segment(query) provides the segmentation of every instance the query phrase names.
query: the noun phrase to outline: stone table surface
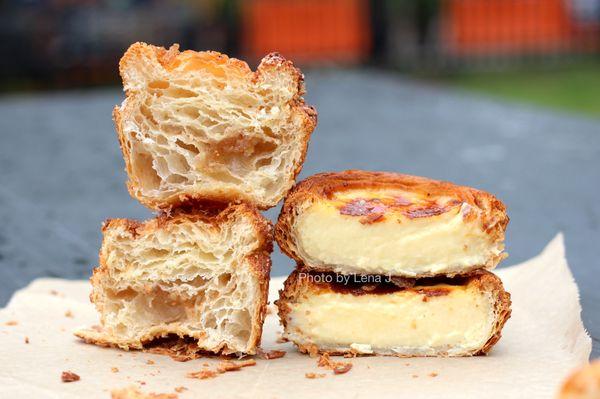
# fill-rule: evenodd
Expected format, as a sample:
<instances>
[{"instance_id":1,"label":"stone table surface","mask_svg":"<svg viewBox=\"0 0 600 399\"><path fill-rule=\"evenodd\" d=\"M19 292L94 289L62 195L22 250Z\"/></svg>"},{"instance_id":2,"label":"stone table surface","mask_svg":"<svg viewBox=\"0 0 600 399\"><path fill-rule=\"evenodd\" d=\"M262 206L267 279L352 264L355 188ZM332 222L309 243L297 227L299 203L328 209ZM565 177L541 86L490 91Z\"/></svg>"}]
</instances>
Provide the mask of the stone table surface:
<instances>
[{"instance_id":1,"label":"stone table surface","mask_svg":"<svg viewBox=\"0 0 600 399\"><path fill-rule=\"evenodd\" d=\"M314 70L307 74L308 101L319 110L319 124L313 136L301 178L322 171L350 169L389 170L453 181L492 192L506 203L511 219L507 235L508 264L517 263L536 255L558 231L565 233L568 260L580 288L584 323L594 340L593 358L600 355L600 121L518 104L510 104L411 81L392 74L370 70ZM103 220L110 217L148 218L152 214L128 196L125 186L124 166L111 119L111 108L123 99L120 91L107 89L28 95L0 96L0 306L6 304L13 292L38 277L46 276L79 279L87 278L96 263L101 238L100 227ZM292 262L275 249L273 275L289 274ZM277 208L266 213L273 220L279 212Z\"/></svg>"}]
</instances>

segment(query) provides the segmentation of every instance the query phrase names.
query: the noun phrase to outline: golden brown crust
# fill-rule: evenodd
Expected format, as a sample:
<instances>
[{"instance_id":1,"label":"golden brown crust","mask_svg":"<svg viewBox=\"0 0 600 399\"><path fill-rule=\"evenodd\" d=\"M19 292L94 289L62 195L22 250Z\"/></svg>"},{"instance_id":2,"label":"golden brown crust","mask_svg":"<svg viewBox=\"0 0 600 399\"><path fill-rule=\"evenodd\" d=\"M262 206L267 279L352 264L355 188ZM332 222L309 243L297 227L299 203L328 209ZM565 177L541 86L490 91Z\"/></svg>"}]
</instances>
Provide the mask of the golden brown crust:
<instances>
[{"instance_id":1,"label":"golden brown crust","mask_svg":"<svg viewBox=\"0 0 600 399\"><path fill-rule=\"evenodd\" d=\"M491 194L465 186L459 186L449 182L434 180L426 178L389 172L377 172L357 170L348 170L340 172L331 172L316 174L296 184L286 197L275 227L275 239L283 252L297 262L305 263L308 259L301 259L293 234L293 227L298 216L307 206L316 201L323 200L331 200L335 193L355 189L377 190L388 189L417 193L426 198L447 197L452 198L455 203L465 203L472 207L479 209L482 229L489 235L491 241L503 241L506 228L509 221L504 204ZM408 217L425 217L438 214L444 210L431 205L427 210L416 204L407 208ZM505 255L501 254L489 261L495 266ZM312 264L307 267L325 271L330 269L325 265L319 268ZM466 217L477 217L474 212L469 212ZM487 267L491 265L474 265L475 268ZM369 224L378 220L367 220ZM468 273L474 269L464 270Z\"/></svg>"},{"instance_id":2,"label":"golden brown crust","mask_svg":"<svg viewBox=\"0 0 600 399\"><path fill-rule=\"evenodd\" d=\"M564 382L558 396L559 399L575 399L598 398L600 397L600 360L596 359L590 363L583 366L572 372Z\"/></svg>"},{"instance_id":3,"label":"golden brown crust","mask_svg":"<svg viewBox=\"0 0 600 399\"><path fill-rule=\"evenodd\" d=\"M510 294L505 291L501 280L491 272L482 270L460 278L460 284L476 286L482 293L488 293L494 300L494 308L495 320L492 334L484 345L474 351L461 354L465 356L486 355L500 339L502 329L511 314L511 303ZM296 269L285 281L283 290L279 290L279 299L274 303L277 305L280 322L286 332L292 303L301 297L326 292L338 292L337 288L333 287L331 283L322 281L315 282L315 279L301 278L300 269ZM313 344L294 341L300 352L314 355L318 353L328 353L332 355L342 355L347 354L360 355L350 348L342 350L335 350L320 348ZM423 292L423 288L417 281L417 286L404 289L423 294L426 299L428 295ZM411 357L416 355L390 354L390 355L401 357ZM434 356L447 357L449 353L439 353ZM366 292L360 295L380 295Z\"/></svg>"},{"instance_id":4,"label":"golden brown crust","mask_svg":"<svg viewBox=\"0 0 600 399\"><path fill-rule=\"evenodd\" d=\"M130 219L107 219L103 224L102 229L103 233L110 229L122 227L130 232L134 237L144 234L150 234L158 230L166 228L170 224L177 224L181 222L192 222L199 221L217 228L226 223L243 215L247 215L252 221L258 237L262 240L259 246L261 252L265 250L268 255L272 250L272 245L273 227L271 222L262 216L256 208L246 203L229 204L213 203L204 203L198 207L190 206L185 206L166 212L160 213L156 218L143 222ZM104 265L105 261L100 252L100 266Z\"/></svg>"},{"instance_id":5,"label":"golden brown crust","mask_svg":"<svg viewBox=\"0 0 600 399\"><path fill-rule=\"evenodd\" d=\"M505 291L501 280L495 275L489 272L482 272L481 278L473 280L473 283L478 285L482 293L483 292L489 292L495 300L494 305L494 310L496 317L492 335L480 350L472 355L486 355L500 339L502 330L506 322L510 318L511 312L511 298L509 293Z\"/></svg>"},{"instance_id":6,"label":"golden brown crust","mask_svg":"<svg viewBox=\"0 0 600 399\"><path fill-rule=\"evenodd\" d=\"M153 219L143 222L127 219L108 219L102 226L103 234L111 229L122 228L130 232L133 238L152 233L165 228L170 224L193 221L201 221L216 228L243 215L249 216L251 220L257 236L260 240L258 248L246 258L251 267L251 271L258 282L260 295L256 296L258 301L254 316L254 328L250 336L255 339L247 346L252 349L246 353L253 354L260 345L263 325L266 316L268 297L269 278L272 263L270 257L273 247L273 230L271 222L262 216L256 208L246 203L228 205L224 207L217 205L198 208L180 208L168 214L162 213ZM106 347L124 347L124 343L115 342L99 329L93 330L87 329L79 331L75 334L86 342ZM99 266L94 269L90 280L94 288L101 285L103 277L109 273L107 261L100 250L99 259ZM173 341L173 348L168 345L164 346L166 352L182 352L189 353L193 352L195 342ZM101 295L99 290L93 289L90 298L92 303L101 302ZM219 352L225 354L233 353L229 347L223 346Z\"/></svg>"},{"instance_id":7,"label":"golden brown crust","mask_svg":"<svg viewBox=\"0 0 600 399\"><path fill-rule=\"evenodd\" d=\"M256 71L252 71L246 62L228 56L214 51L197 52L190 50L179 52L179 44L174 44L168 49L141 42L137 42L130 46L119 62L119 70L125 86L128 80L127 71L130 65L137 62L143 55L154 53L160 63L168 72L187 59L198 58L210 63L225 64L227 68L236 70L240 76L252 82L259 82L262 76L271 72L288 73L293 76L297 87L297 91L290 104L294 110L293 114L302 115L302 127L295 133L301 136L300 141L301 145L300 150L301 154L287 183L287 187L275 203L258 203L252 197L242 193L236 193L234 197L230 191L216 191L201 193L190 191L183 192L170 196L166 199L160 199L144 196L141 192L140 186L135 175L131 161L131 150L124 133L123 116L121 109L117 105L113 110L113 118L125 163L125 168L129 178L127 185L130 195L149 208L156 210L167 210L178 207L191 201L212 201L226 203L245 201L254 205L261 210L266 210L276 205L292 186L296 177L301 170L305 159L310 137L317 124L317 113L315 108L306 104L302 96L305 94L304 76L300 70L291 62L278 53L274 52L267 55L263 58ZM134 93L125 89L126 99L132 97Z\"/></svg>"}]
</instances>

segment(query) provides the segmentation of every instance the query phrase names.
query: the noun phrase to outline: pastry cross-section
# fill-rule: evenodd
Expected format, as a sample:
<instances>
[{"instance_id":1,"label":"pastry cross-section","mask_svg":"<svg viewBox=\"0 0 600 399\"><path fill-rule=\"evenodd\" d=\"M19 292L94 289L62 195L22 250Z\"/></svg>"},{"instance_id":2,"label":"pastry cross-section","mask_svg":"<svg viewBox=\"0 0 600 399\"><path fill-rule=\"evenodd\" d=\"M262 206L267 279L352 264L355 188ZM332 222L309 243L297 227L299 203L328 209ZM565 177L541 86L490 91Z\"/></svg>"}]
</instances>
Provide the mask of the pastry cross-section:
<instances>
[{"instance_id":1,"label":"pastry cross-section","mask_svg":"<svg viewBox=\"0 0 600 399\"><path fill-rule=\"evenodd\" d=\"M276 227L275 237L280 247L287 255L313 269L345 274L384 274L414 278L440 275L453 276L479 269L493 269L504 256L504 235L508 220L504 205L491 194L471 188L425 178L385 172L345 171L346 172L317 174L297 184L286 199Z\"/></svg>"},{"instance_id":2,"label":"pastry cross-section","mask_svg":"<svg viewBox=\"0 0 600 399\"><path fill-rule=\"evenodd\" d=\"M487 353L498 340L503 326L510 314L510 295L504 291L501 281L494 274L484 271L465 277L420 279L411 283L391 281L388 276L372 275L357 276L296 270L286 281L277 304L284 329L284 336L295 343L301 351L310 353L357 354L371 354L405 356L469 356Z\"/></svg>"},{"instance_id":3,"label":"pastry cross-section","mask_svg":"<svg viewBox=\"0 0 600 399\"><path fill-rule=\"evenodd\" d=\"M271 224L252 207L243 204L210 211L189 211L180 210L169 216L161 216L143 223L122 219L109 220L104 225L99 267L95 270L91 280L93 287L91 298L100 314L101 328L80 330L75 334L89 342L129 349L144 349L174 337L195 350L226 354L254 354L260 341L266 306L272 249Z\"/></svg>"},{"instance_id":4,"label":"pastry cross-section","mask_svg":"<svg viewBox=\"0 0 600 399\"><path fill-rule=\"evenodd\" d=\"M245 62L214 52L179 51L177 44L167 49L142 43L134 43L120 60L120 71L126 96L125 102L114 110L114 118L129 177L128 187L131 194L145 205L154 209L174 208L191 200L212 200L224 202L243 200L264 209L274 206L291 188L304 160L309 138L316 125L317 113L303 101L304 87L302 73L279 54L273 53L264 58L254 73Z\"/></svg>"}]
</instances>

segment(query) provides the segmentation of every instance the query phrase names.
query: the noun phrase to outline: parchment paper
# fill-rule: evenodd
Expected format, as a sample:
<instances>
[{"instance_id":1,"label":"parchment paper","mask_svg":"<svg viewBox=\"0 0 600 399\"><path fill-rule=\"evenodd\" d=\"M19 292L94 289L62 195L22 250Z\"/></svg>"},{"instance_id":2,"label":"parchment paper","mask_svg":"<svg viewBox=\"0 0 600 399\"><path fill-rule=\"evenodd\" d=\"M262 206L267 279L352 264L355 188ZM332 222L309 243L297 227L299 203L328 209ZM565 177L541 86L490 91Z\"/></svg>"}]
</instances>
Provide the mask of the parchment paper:
<instances>
[{"instance_id":1,"label":"parchment paper","mask_svg":"<svg viewBox=\"0 0 600 399\"><path fill-rule=\"evenodd\" d=\"M71 334L76 327L98 324L97 314L88 299L90 287L88 282L41 278L15 294L8 306L0 311L0 398L108 398L112 389L135 385L145 392L173 393L175 387L183 386L189 389L179 394L179 398L246 397L275 398L371 397L442 398L550 398L554 396L560 383L570 370L588 360L592 343L581 322L578 290L565 260L563 238L559 234L540 255L522 264L497 271L513 299L513 314L504 329L503 337L489 356L468 358L435 358L407 359L391 357L368 357L349 359L354 366L348 374L337 375L316 366L316 360L297 353L290 343L276 344L276 334L280 328L275 314L268 315L263 338L264 349L283 349L288 352L284 358L273 360L257 360L258 365L204 380L186 378L186 372L200 370L205 362L216 365L219 359L202 359L181 363L164 356L137 352L126 352L84 344ZM65 369L81 375L81 381L62 384L60 376ZM276 278L271 281L271 302L284 279ZM306 372L327 373L324 379L305 379ZM145 364L150 358L155 364Z\"/></svg>"}]
</instances>

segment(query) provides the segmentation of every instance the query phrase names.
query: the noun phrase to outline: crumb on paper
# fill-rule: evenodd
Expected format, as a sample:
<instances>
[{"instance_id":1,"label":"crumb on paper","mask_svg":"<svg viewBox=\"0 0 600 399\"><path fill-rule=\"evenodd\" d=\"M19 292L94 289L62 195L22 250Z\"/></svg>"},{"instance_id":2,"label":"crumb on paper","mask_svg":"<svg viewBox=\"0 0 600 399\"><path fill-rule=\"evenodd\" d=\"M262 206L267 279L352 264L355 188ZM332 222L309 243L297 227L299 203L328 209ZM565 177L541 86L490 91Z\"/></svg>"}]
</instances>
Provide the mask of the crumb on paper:
<instances>
[{"instance_id":1,"label":"crumb on paper","mask_svg":"<svg viewBox=\"0 0 600 399\"><path fill-rule=\"evenodd\" d=\"M30 342L29 337L26 336L24 339L25 344L29 344Z\"/></svg>"},{"instance_id":2,"label":"crumb on paper","mask_svg":"<svg viewBox=\"0 0 600 399\"><path fill-rule=\"evenodd\" d=\"M155 362L153 360L149 359L146 361L146 364L151 365L155 364Z\"/></svg>"},{"instance_id":3,"label":"crumb on paper","mask_svg":"<svg viewBox=\"0 0 600 399\"><path fill-rule=\"evenodd\" d=\"M146 382L142 380L137 380L136 382L140 384L141 385L146 385Z\"/></svg>"},{"instance_id":4,"label":"crumb on paper","mask_svg":"<svg viewBox=\"0 0 600 399\"><path fill-rule=\"evenodd\" d=\"M205 369L194 372L190 372L186 374L186 377L190 378L203 379L213 378L217 376L217 372L213 370Z\"/></svg>"},{"instance_id":5,"label":"crumb on paper","mask_svg":"<svg viewBox=\"0 0 600 399\"><path fill-rule=\"evenodd\" d=\"M111 370L111 372L116 373L120 372L118 371L120 370L116 367L112 367Z\"/></svg>"},{"instance_id":6,"label":"crumb on paper","mask_svg":"<svg viewBox=\"0 0 600 399\"><path fill-rule=\"evenodd\" d=\"M329 368L332 367L332 361L328 353L323 353L319 358L317 362L318 367L325 367Z\"/></svg>"},{"instance_id":7,"label":"crumb on paper","mask_svg":"<svg viewBox=\"0 0 600 399\"><path fill-rule=\"evenodd\" d=\"M209 363L208 362L204 362L203 365L204 367L208 367L209 365Z\"/></svg>"},{"instance_id":8,"label":"crumb on paper","mask_svg":"<svg viewBox=\"0 0 600 399\"><path fill-rule=\"evenodd\" d=\"M333 370L334 374L344 374L351 370L352 366L353 366L352 363L348 363L344 364L340 364L335 366Z\"/></svg>"},{"instance_id":9,"label":"crumb on paper","mask_svg":"<svg viewBox=\"0 0 600 399\"><path fill-rule=\"evenodd\" d=\"M412 377L413 378L418 378L418 375L417 374L413 374Z\"/></svg>"},{"instance_id":10,"label":"crumb on paper","mask_svg":"<svg viewBox=\"0 0 600 399\"><path fill-rule=\"evenodd\" d=\"M256 361L253 359L247 359L249 360L235 361L224 361L220 362L217 366L217 370L219 373L223 373L231 371L235 371L240 369L243 367L253 366L256 365Z\"/></svg>"},{"instance_id":11,"label":"crumb on paper","mask_svg":"<svg viewBox=\"0 0 600 399\"><path fill-rule=\"evenodd\" d=\"M437 377L438 375L438 373L434 372L433 372L428 375L431 377Z\"/></svg>"},{"instance_id":12,"label":"crumb on paper","mask_svg":"<svg viewBox=\"0 0 600 399\"><path fill-rule=\"evenodd\" d=\"M286 352L287 351L280 350L276 350L264 351L261 349L259 349L258 354L261 358L267 360L271 360L281 358L285 356Z\"/></svg>"},{"instance_id":13,"label":"crumb on paper","mask_svg":"<svg viewBox=\"0 0 600 399\"><path fill-rule=\"evenodd\" d=\"M71 310L67 310L65 313L65 317L71 318L75 317L74 316Z\"/></svg>"},{"instance_id":14,"label":"crumb on paper","mask_svg":"<svg viewBox=\"0 0 600 399\"><path fill-rule=\"evenodd\" d=\"M11 320L4 323L6 324L4 325L9 326L14 326L18 325L18 321L14 320Z\"/></svg>"},{"instance_id":15,"label":"crumb on paper","mask_svg":"<svg viewBox=\"0 0 600 399\"><path fill-rule=\"evenodd\" d=\"M349 362L339 362L333 361L328 353L323 353L317 362L318 367L323 367L332 370L334 374L344 374L351 370L353 365Z\"/></svg>"},{"instance_id":16,"label":"crumb on paper","mask_svg":"<svg viewBox=\"0 0 600 399\"><path fill-rule=\"evenodd\" d=\"M179 387L174 388L175 392L180 393L184 392L185 391L189 389L183 386L179 386Z\"/></svg>"},{"instance_id":17,"label":"crumb on paper","mask_svg":"<svg viewBox=\"0 0 600 399\"><path fill-rule=\"evenodd\" d=\"M212 370L207 368L194 372L187 373L186 376L189 378L205 379L212 378L216 377L218 374L222 374L227 372L240 370L241 368L256 365L256 361L253 359L247 359L249 360L235 361L226 360L221 362L217 365L216 370Z\"/></svg>"},{"instance_id":18,"label":"crumb on paper","mask_svg":"<svg viewBox=\"0 0 600 399\"><path fill-rule=\"evenodd\" d=\"M80 376L73 372L69 371L63 371L61 375L61 379L63 383L68 383L78 381L80 380Z\"/></svg>"},{"instance_id":19,"label":"crumb on paper","mask_svg":"<svg viewBox=\"0 0 600 399\"><path fill-rule=\"evenodd\" d=\"M308 347L308 353L311 358L315 358L315 357L319 356L319 351L317 346L313 344Z\"/></svg>"},{"instance_id":20,"label":"crumb on paper","mask_svg":"<svg viewBox=\"0 0 600 399\"><path fill-rule=\"evenodd\" d=\"M126 388L120 389L116 389L111 391L111 398L114 399L177 399L180 397L176 394L154 393L145 393L139 390L135 386L131 386Z\"/></svg>"},{"instance_id":21,"label":"crumb on paper","mask_svg":"<svg viewBox=\"0 0 600 399\"><path fill-rule=\"evenodd\" d=\"M315 373L311 372L309 373L305 373L305 378L310 379L314 379L323 378L327 375L323 373Z\"/></svg>"},{"instance_id":22,"label":"crumb on paper","mask_svg":"<svg viewBox=\"0 0 600 399\"><path fill-rule=\"evenodd\" d=\"M405 363L405 366L410 366L410 363Z\"/></svg>"},{"instance_id":23,"label":"crumb on paper","mask_svg":"<svg viewBox=\"0 0 600 399\"><path fill-rule=\"evenodd\" d=\"M53 289L51 291L50 289L50 294L54 296L60 295L59 294L59 292Z\"/></svg>"}]
</instances>

